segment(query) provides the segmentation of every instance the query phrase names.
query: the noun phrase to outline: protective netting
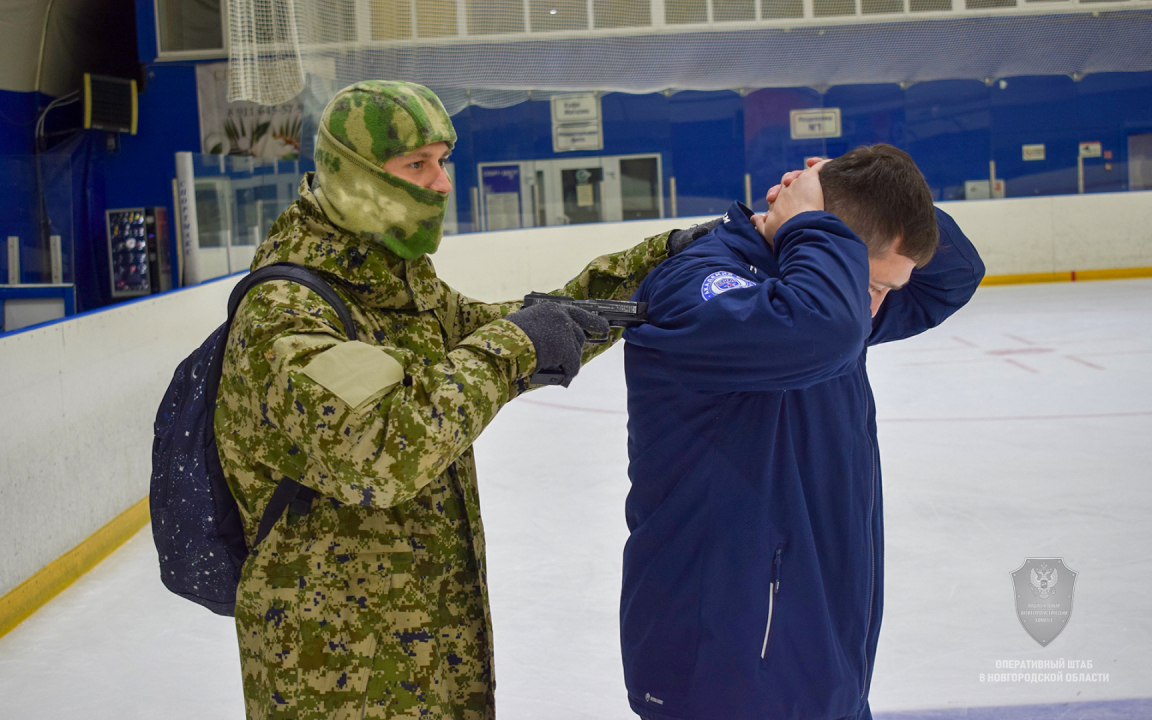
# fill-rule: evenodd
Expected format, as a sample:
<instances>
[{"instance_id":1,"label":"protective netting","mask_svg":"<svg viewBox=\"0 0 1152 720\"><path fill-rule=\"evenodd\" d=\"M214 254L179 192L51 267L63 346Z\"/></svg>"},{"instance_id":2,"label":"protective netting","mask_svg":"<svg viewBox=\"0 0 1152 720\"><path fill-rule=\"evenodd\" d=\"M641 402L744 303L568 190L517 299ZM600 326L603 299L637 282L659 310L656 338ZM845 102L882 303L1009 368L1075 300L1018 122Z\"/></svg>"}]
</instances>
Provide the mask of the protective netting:
<instances>
[{"instance_id":1,"label":"protective netting","mask_svg":"<svg viewBox=\"0 0 1152 720\"><path fill-rule=\"evenodd\" d=\"M1152 0L588 0L229 0L231 74L230 99L273 104L297 96L307 85L307 108L313 112L342 86L367 78L395 78L421 83L435 90L453 115L468 105L505 107L555 92L591 91L645 93L659 91L745 89L893 82L910 83L943 79L989 79L1028 75L1072 74L1152 70Z\"/></svg>"}]
</instances>

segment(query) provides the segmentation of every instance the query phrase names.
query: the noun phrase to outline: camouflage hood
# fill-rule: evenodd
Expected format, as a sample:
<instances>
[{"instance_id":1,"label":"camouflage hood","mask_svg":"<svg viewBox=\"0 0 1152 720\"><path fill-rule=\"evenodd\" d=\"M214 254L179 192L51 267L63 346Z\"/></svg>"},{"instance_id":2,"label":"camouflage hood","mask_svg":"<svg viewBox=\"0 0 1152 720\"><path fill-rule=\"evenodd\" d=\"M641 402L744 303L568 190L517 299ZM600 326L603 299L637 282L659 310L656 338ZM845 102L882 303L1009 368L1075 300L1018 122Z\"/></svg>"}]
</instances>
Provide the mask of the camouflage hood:
<instances>
[{"instance_id":1,"label":"camouflage hood","mask_svg":"<svg viewBox=\"0 0 1152 720\"><path fill-rule=\"evenodd\" d=\"M445 142L451 149L457 138L449 117L436 95L423 86L405 82L365 81L342 89L327 106L321 120L315 154L316 170L314 191L321 208L335 225L365 240L381 244L399 256L410 260L438 249L449 195L410 183L381 169L386 161L432 143Z\"/></svg>"}]
</instances>

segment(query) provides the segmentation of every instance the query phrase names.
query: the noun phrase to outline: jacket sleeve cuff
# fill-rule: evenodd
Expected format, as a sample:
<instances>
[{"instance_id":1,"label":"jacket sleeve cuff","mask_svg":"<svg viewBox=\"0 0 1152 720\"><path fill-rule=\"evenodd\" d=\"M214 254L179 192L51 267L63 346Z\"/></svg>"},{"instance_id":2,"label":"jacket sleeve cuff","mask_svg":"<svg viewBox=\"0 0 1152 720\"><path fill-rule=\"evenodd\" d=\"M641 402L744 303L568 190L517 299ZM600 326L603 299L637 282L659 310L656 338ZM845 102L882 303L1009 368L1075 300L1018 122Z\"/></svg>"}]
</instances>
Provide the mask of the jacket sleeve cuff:
<instances>
[{"instance_id":1,"label":"jacket sleeve cuff","mask_svg":"<svg viewBox=\"0 0 1152 720\"><path fill-rule=\"evenodd\" d=\"M515 324L505 319L499 319L482 326L462 341L459 347L470 347L505 363L508 369L509 379L513 397L521 392L519 388L526 387L528 378L536 370L537 356L534 346L526 334Z\"/></svg>"}]
</instances>

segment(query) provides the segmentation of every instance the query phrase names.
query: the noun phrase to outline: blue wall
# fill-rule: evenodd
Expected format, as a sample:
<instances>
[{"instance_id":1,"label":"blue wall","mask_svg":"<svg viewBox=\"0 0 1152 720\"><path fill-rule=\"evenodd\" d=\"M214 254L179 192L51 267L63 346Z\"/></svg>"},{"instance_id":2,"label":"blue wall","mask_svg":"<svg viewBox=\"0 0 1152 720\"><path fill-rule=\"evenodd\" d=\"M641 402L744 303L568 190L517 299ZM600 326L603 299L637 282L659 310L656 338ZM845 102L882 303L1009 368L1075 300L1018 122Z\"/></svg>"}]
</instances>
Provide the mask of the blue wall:
<instances>
[{"instance_id":1,"label":"blue wall","mask_svg":"<svg viewBox=\"0 0 1152 720\"><path fill-rule=\"evenodd\" d=\"M669 176L676 176L680 216L720 214L732 200L744 198L743 173L751 174L755 210L767 209L762 195L789 169L800 167L809 155L837 156L861 144L884 142L906 149L918 162L938 200L964 199L964 181L988 179L991 160L996 162L996 176L1005 180L1008 197L1077 192L1078 142L1099 140L1111 158L1085 159L1086 192L1127 191L1127 135L1152 131L1152 73L1114 73L1089 76L1078 82L1067 76L1017 77L991 83L962 80L921 83L904 88L895 84L838 86L821 93L810 88L763 89L742 96L734 92L684 92L667 96L612 93L603 96L604 150L595 152L555 153L552 149L549 102L533 101L502 109L467 108L453 118L460 138L453 156L457 169L458 211L463 231L471 226L470 189L476 186L476 163L657 152L662 156L666 198ZM824 140L793 140L790 133L790 109L841 108L842 137ZM1046 160L1024 162L1021 145L1045 144Z\"/></svg>"},{"instance_id":2,"label":"blue wall","mask_svg":"<svg viewBox=\"0 0 1152 720\"><path fill-rule=\"evenodd\" d=\"M54 231L67 235L67 206L71 204L72 257L65 255L65 267L74 266L78 310L87 310L113 303L107 272L107 245L104 211L113 207L166 206L169 219L170 241L174 243L172 181L175 176L174 154L179 151L200 151L194 63L156 63L153 1L136 0L137 38L145 79L138 100L138 133L110 137L102 131L81 131L44 155L49 166L70 168L71 199L66 184L48 190ZM5 198L0 205L0 231L22 237L22 282L49 282L47 263L35 252L39 243L32 159L34 126L37 109L36 94L0 91L0 157L5 168L15 168L19 174L9 173L0 182ZM76 128L79 123L78 104L55 111L49 116L48 130ZM41 95L39 108L46 106L53 98ZM0 260L6 281L6 252Z\"/></svg>"},{"instance_id":3,"label":"blue wall","mask_svg":"<svg viewBox=\"0 0 1152 720\"><path fill-rule=\"evenodd\" d=\"M860 144L887 142L906 149L918 162L938 200L961 199L965 180L987 179L991 159L1010 197L1077 192L1077 147L1081 141L1100 141L1112 158L1085 159L1085 188L1091 192L1127 190L1127 135L1152 132L1152 72L1091 75L1078 82L1064 76L1018 77L992 83L962 80L930 82L903 87L891 84L832 87L823 93L810 88L763 89L743 95L731 91L633 95L612 92L601 97L605 148L596 152L554 153L549 101L530 101L504 109L467 108L453 118L460 138L455 151L459 229L472 230L470 191L477 184L477 163L587 156L659 153L662 159L666 208L670 177L676 176L680 216L720 214L733 199L744 199L744 173L751 174L755 210L766 209L762 194L787 170L800 167L808 155L838 155ZM135 0L138 46L147 81L139 100L139 130L136 136L124 135L109 149L105 133L88 131L58 149L71 164L76 279L81 310L112 303L106 277L105 208L164 205L173 221L172 186L175 152L200 150L194 63L157 63L153 0ZM32 94L0 91L0 156L28 155L37 104ZM793 140L790 135L789 110L837 106L842 112L843 136L827 140ZM26 180L9 176L2 182L5 200L0 209L0 229L18 227L20 233L36 233L35 204ZM1021 144L1046 145L1045 161L1023 161ZM40 268L30 263L26 282L42 281Z\"/></svg>"}]
</instances>

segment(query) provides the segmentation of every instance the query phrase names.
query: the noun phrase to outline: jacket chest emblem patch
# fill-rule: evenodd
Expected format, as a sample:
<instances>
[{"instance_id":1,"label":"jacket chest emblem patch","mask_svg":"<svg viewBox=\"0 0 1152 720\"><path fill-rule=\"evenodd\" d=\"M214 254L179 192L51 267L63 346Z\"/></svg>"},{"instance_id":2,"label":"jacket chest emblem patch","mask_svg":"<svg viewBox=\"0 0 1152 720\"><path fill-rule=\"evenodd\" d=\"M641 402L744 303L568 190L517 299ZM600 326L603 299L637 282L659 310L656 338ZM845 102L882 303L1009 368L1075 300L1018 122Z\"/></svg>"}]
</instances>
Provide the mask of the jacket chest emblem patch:
<instances>
[{"instance_id":1,"label":"jacket chest emblem patch","mask_svg":"<svg viewBox=\"0 0 1152 720\"><path fill-rule=\"evenodd\" d=\"M709 275L704 281L701 287L701 295L705 301L730 290L751 287L757 283L729 272L721 271Z\"/></svg>"}]
</instances>

